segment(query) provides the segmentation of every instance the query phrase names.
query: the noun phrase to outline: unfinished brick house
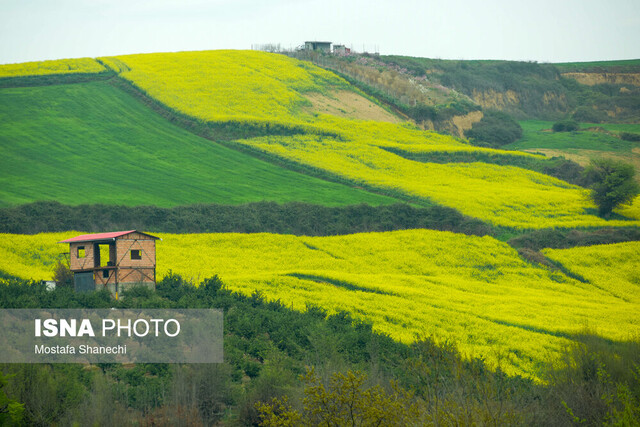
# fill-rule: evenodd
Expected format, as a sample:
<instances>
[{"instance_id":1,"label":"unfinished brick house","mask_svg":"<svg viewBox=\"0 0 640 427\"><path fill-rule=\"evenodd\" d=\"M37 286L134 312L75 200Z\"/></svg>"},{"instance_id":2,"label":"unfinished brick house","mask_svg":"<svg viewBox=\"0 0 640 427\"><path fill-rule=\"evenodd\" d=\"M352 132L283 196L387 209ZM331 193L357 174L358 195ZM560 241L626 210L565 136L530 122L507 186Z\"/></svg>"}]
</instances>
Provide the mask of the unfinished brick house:
<instances>
[{"instance_id":1,"label":"unfinished brick house","mask_svg":"<svg viewBox=\"0 0 640 427\"><path fill-rule=\"evenodd\" d=\"M134 230L124 231L81 235L57 243L70 243L70 268L74 275L74 284L75 290L81 292L106 288L117 298L119 293L133 285L142 285L155 289L156 277L156 254L155 241L160 238Z\"/></svg>"}]
</instances>

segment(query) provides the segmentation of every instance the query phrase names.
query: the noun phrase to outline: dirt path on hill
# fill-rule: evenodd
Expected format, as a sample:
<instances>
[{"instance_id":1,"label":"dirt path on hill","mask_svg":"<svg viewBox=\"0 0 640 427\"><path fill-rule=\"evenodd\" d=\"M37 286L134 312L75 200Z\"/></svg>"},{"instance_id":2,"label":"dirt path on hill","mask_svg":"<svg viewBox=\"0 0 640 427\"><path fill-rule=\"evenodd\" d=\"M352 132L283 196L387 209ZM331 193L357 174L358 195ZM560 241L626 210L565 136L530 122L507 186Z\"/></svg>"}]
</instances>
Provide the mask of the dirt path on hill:
<instances>
[{"instance_id":1,"label":"dirt path on hill","mask_svg":"<svg viewBox=\"0 0 640 427\"><path fill-rule=\"evenodd\" d=\"M311 113L328 114L344 118L379 121L393 123L402 123L403 120L366 98L354 92L346 90L333 92L329 95L325 95L318 93L309 93L304 96L311 102L312 106L306 108L306 111Z\"/></svg>"}]
</instances>

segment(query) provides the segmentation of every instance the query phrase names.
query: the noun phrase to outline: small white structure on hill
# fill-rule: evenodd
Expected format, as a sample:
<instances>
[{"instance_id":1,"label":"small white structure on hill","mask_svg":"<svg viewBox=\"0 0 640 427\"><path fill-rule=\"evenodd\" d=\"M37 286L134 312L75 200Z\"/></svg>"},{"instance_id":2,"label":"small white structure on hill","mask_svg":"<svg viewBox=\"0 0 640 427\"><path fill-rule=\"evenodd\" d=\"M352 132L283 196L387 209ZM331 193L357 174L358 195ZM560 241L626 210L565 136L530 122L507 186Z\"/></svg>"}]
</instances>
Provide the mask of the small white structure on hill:
<instances>
[{"instance_id":1,"label":"small white structure on hill","mask_svg":"<svg viewBox=\"0 0 640 427\"><path fill-rule=\"evenodd\" d=\"M306 41L305 44L305 50L310 51L318 51L327 53L331 53L331 46L332 42L322 41Z\"/></svg>"}]
</instances>

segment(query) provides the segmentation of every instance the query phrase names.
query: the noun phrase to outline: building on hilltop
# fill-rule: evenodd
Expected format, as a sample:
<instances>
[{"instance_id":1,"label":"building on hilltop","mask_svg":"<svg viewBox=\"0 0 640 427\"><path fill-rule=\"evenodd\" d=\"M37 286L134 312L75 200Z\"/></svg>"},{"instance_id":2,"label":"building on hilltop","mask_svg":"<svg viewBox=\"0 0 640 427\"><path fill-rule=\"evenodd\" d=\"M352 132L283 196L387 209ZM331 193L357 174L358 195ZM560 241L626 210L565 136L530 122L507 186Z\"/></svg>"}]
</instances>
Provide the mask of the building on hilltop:
<instances>
[{"instance_id":1,"label":"building on hilltop","mask_svg":"<svg viewBox=\"0 0 640 427\"><path fill-rule=\"evenodd\" d=\"M304 49L308 51L318 51L322 52L331 53L331 46L332 42L320 41L306 41L305 44Z\"/></svg>"},{"instance_id":2,"label":"building on hilltop","mask_svg":"<svg viewBox=\"0 0 640 427\"><path fill-rule=\"evenodd\" d=\"M337 44L333 46L333 52L334 54L343 55L348 55L351 53L351 49L346 47L345 45Z\"/></svg>"},{"instance_id":3,"label":"building on hilltop","mask_svg":"<svg viewBox=\"0 0 640 427\"><path fill-rule=\"evenodd\" d=\"M70 243L70 251L69 255L70 269L74 275L74 286L76 291L81 292L104 289L108 289L117 300L118 293L134 285L143 285L155 290L156 276L156 254L155 241L161 239L135 230L81 235L57 243Z\"/></svg>"}]
</instances>

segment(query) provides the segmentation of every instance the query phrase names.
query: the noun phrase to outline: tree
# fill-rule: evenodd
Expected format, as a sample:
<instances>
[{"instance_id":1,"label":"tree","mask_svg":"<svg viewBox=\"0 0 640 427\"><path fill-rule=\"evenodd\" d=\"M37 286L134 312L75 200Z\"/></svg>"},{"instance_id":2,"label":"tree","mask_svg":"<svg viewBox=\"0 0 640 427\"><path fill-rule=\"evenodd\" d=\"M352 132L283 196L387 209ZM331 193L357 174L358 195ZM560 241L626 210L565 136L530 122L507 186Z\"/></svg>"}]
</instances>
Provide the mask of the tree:
<instances>
[{"instance_id":1,"label":"tree","mask_svg":"<svg viewBox=\"0 0 640 427\"><path fill-rule=\"evenodd\" d=\"M7 384L7 377L0 371L0 425L7 425L14 424L18 425L23 418L24 404L20 403L16 400L8 397L4 389Z\"/></svg>"},{"instance_id":2,"label":"tree","mask_svg":"<svg viewBox=\"0 0 640 427\"><path fill-rule=\"evenodd\" d=\"M475 145L498 147L514 142L522 137L523 131L518 122L517 122L507 114L502 112L489 110L485 112L483 117L480 121L473 124L471 129L465 131L465 136L471 139L471 142Z\"/></svg>"},{"instance_id":3,"label":"tree","mask_svg":"<svg viewBox=\"0 0 640 427\"><path fill-rule=\"evenodd\" d=\"M54 268L53 280L57 282L57 286L64 287L73 287L74 281L74 277L72 272L71 272L68 260L64 261L58 260Z\"/></svg>"},{"instance_id":4,"label":"tree","mask_svg":"<svg viewBox=\"0 0 640 427\"><path fill-rule=\"evenodd\" d=\"M379 385L365 387L367 376L360 372L334 373L331 377L329 387L325 386L312 368L308 368L306 375L302 376L305 386L304 411L302 415L290 405L286 397L273 399L271 403L260 403L256 405L260 415L262 425L273 426L312 425L343 426L376 426L421 424L419 407L413 401L413 395L401 389L395 383L391 383L391 391L387 392Z\"/></svg>"},{"instance_id":5,"label":"tree","mask_svg":"<svg viewBox=\"0 0 640 427\"><path fill-rule=\"evenodd\" d=\"M579 129L579 125L576 121L572 120L565 120L563 121L557 122L553 124L552 128L553 132L571 132L578 131Z\"/></svg>"},{"instance_id":6,"label":"tree","mask_svg":"<svg viewBox=\"0 0 640 427\"><path fill-rule=\"evenodd\" d=\"M594 159L585 171L585 175L588 181L591 182L591 198L598 207L600 216L604 217L608 217L615 208L623 204L629 204L640 192L640 187L634 179L635 171L633 166L620 161L609 159Z\"/></svg>"}]
</instances>

